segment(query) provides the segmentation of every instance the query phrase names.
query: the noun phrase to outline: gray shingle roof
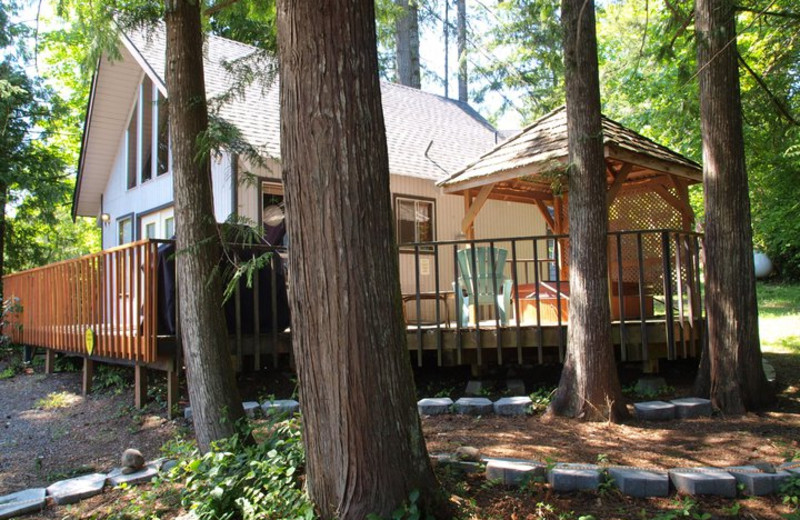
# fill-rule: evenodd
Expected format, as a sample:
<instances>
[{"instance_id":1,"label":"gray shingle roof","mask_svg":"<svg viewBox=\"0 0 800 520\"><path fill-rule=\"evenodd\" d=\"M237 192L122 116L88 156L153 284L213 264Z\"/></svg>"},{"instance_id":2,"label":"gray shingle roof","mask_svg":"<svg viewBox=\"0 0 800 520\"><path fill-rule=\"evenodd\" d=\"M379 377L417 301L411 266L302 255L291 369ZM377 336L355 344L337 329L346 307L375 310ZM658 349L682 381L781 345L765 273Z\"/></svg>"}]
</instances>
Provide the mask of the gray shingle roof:
<instances>
[{"instance_id":1,"label":"gray shingle roof","mask_svg":"<svg viewBox=\"0 0 800 520\"><path fill-rule=\"evenodd\" d=\"M381 89L391 173L440 181L495 145L498 139L494 128L466 104L419 90L382 81ZM277 78L271 85L252 84L245 88L244 96L235 98L221 108L220 115L229 122L237 126L245 140L271 157L280 159L279 91ZM209 98L224 94L232 84L231 74L223 63L242 58L257 51L253 47L215 36L208 36L205 48L205 63L206 90ZM164 85L165 55L165 37L163 29L131 34L128 38L155 75Z\"/></svg>"},{"instance_id":2,"label":"gray shingle roof","mask_svg":"<svg viewBox=\"0 0 800 520\"><path fill-rule=\"evenodd\" d=\"M509 175L528 178L531 183L535 180L528 177L564 168L568 155L566 109L562 106L534 122L515 136L497 146L469 165L439 183L448 191L457 190L459 185L474 184L483 178L489 183L492 179L510 180ZM635 171L638 177L664 173L676 174L695 182L701 181L702 167L693 161L623 126L619 123L603 116L602 123L607 157L610 161L622 156L621 162L629 162L637 166ZM543 185L550 181L541 181Z\"/></svg>"}]
</instances>

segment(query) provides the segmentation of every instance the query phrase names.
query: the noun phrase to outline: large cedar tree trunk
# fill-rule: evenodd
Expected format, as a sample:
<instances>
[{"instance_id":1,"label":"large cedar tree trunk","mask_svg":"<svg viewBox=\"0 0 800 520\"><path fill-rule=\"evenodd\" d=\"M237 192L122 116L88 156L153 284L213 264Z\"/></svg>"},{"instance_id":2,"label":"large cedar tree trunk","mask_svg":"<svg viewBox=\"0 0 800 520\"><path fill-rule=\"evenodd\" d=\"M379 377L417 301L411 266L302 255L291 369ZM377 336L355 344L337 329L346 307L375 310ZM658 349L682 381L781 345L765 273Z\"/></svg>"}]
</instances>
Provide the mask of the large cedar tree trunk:
<instances>
[{"instance_id":1,"label":"large cedar tree trunk","mask_svg":"<svg viewBox=\"0 0 800 520\"><path fill-rule=\"evenodd\" d=\"M605 170L601 121L594 3L581 0L562 0L562 22L564 34L569 161L569 275L570 291L567 354L559 385L550 407L551 413L590 420L606 420L617 421L628 415L623 403L612 346L607 273L607 213Z\"/></svg>"},{"instance_id":2,"label":"large cedar tree trunk","mask_svg":"<svg viewBox=\"0 0 800 520\"><path fill-rule=\"evenodd\" d=\"M235 423L244 415L228 350L226 325L221 311L222 283L215 269L220 260L220 244L214 218L209 157L207 153L198 153L198 139L209 127L204 83L203 50L199 4L190 0L167 0L166 5L167 51L166 83L169 94L168 103L172 157L177 247L176 267L179 292L179 314L194 427L199 447L206 452L211 441L230 436L235 432Z\"/></svg>"},{"instance_id":3,"label":"large cedar tree trunk","mask_svg":"<svg viewBox=\"0 0 800 520\"><path fill-rule=\"evenodd\" d=\"M394 0L403 13L396 19L396 65L397 83L419 89L421 85L420 62L418 13L417 0Z\"/></svg>"},{"instance_id":4,"label":"large cedar tree trunk","mask_svg":"<svg viewBox=\"0 0 800 520\"><path fill-rule=\"evenodd\" d=\"M695 16L698 51L705 201L705 274L712 403L726 414L738 414L762 408L772 402L774 396L763 373L758 326L758 317L752 249L752 236L748 182L745 163L735 24L735 4L730 0L697 0Z\"/></svg>"},{"instance_id":5,"label":"large cedar tree trunk","mask_svg":"<svg viewBox=\"0 0 800 520\"><path fill-rule=\"evenodd\" d=\"M397 251L393 236L387 148L380 98L373 0L283 0L278 3L278 34L281 75L281 150L288 226L293 346L300 385L309 492L322 518L361 519L371 513L387 516L415 490L420 490L425 507L431 507L438 488L426 450L416 406L401 307Z\"/></svg>"}]
</instances>

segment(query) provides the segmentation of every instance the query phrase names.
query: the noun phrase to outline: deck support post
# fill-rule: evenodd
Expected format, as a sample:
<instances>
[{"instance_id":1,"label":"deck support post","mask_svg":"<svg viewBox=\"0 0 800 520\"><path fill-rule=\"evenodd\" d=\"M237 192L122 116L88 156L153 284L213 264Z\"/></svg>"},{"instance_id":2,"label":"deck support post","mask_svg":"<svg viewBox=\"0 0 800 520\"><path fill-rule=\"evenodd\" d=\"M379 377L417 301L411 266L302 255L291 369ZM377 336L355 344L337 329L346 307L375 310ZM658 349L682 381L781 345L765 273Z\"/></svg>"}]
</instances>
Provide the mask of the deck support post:
<instances>
[{"instance_id":1,"label":"deck support post","mask_svg":"<svg viewBox=\"0 0 800 520\"><path fill-rule=\"evenodd\" d=\"M82 395L85 396L91 393L94 371L95 362L88 357L84 357L83 360L82 387Z\"/></svg>"},{"instance_id":2,"label":"deck support post","mask_svg":"<svg viewBox=\"0 0 800 520\"><path fill-rule=\"evenodd\" d=\"M642 369L644 374L655 374L659 373L659 362L658 358L650 358L642 361Z\"/></svg>"},{"instance_id":3,"label":"deck support post","mask_svg":"<svg viewBox=\"0 0 800 520\"><path fill-rule=\"evenodd\" d=\"M135 407L140 410L144 407L147 397L148 385L147 372L147 368L140 363L136 363L134 369L134 395Z\"/></svg>"},{"instance_id":4,"label":"deck support post","mask_svg":"<svg viewBox=\"0 0 800 520\"><path fill-rule=\"evenodd\" d=\"M167 415L169 419L174 418L173 414L176 409L176 405L178 401L179 395L178 374L176 370L169 370L167 373L167 378L166 382L167 386Z\"/></svg>"},{"instance_id":5,"label":"deck support post","mask_svg":"<svg viewBox=\"0 0 800 520\"><path fill-rule=\"evenodd\" d=\"M45 374L54 374L55 353L53 350L45 348Z\"/></svg>"}]
</instances>

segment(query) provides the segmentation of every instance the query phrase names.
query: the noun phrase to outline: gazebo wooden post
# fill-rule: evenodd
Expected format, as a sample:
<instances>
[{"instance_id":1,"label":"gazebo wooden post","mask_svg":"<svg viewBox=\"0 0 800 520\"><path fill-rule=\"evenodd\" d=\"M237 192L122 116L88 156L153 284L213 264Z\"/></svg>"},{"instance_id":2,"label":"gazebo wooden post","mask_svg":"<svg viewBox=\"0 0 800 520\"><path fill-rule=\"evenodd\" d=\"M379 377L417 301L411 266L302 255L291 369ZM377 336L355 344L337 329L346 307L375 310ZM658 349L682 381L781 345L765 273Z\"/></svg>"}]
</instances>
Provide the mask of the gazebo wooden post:
<instances>
[{"instance_id":1,"label":"gazebo wooden post","mask_svg":"<svg viewBox=\"0 0 800 520\"><path fill-rule=\"evenodd\" d=\"M472 198L472 190L467 190L464 194L464 211L465 217L469 212L470 208L472 205L473 196ZM474 240L475 236L474 225L474 220L472 223L471 221L465 230L462 226L462 232L467 240Z\"/></svg>"},{"instance_id":2,"label":"gazebo wooden post","mask_svg":"<svg viewBox=\"0 0 800 520\"><path fill-rule=\"evenodd\" d=\"M700 315L700 290L696 283L694 260L695 259L693 240L686 234L680 242L684 252L681 259L686 273L689 320L689 325L691 333L690 343L691 355L697 355L697 349L695 343L702 336L695 332L695 319ZM670 175L669 179L676 192L678 198L686 210L681 212L682 220L682 230L687 233L691 232L693 227L693 213L690 203L687 183L674 175Z\"/></svg>"}]
</instances>

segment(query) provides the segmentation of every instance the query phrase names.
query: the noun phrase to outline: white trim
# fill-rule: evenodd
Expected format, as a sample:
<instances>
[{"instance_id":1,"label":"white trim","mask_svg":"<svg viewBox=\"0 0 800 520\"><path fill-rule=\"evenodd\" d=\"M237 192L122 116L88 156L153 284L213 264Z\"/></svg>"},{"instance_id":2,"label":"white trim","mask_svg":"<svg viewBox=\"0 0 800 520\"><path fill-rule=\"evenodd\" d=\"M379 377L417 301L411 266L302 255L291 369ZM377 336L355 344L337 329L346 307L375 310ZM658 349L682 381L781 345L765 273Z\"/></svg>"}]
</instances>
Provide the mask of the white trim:
<instances>
[{"instance_id":1,"label":"white trim","mask_svg":"<svg viewBox=\"0 0 800 520\"><path fill-rule=\"evenodd\" d=\"M156 86L166 99L168 96L166 86L158 74L157 74L124 32L120 30L119 35L122 43L142 69L150 78L154 85Z\"/></svg>"}]
</instances>

